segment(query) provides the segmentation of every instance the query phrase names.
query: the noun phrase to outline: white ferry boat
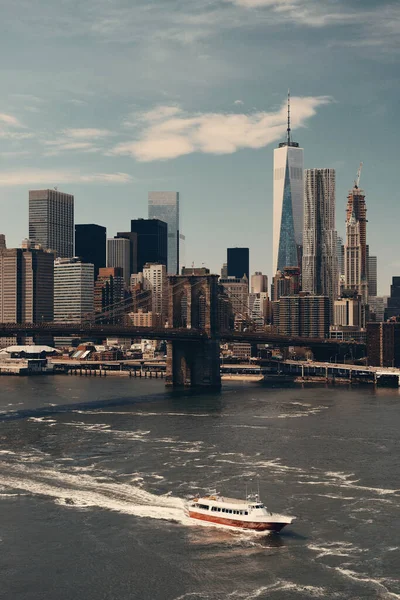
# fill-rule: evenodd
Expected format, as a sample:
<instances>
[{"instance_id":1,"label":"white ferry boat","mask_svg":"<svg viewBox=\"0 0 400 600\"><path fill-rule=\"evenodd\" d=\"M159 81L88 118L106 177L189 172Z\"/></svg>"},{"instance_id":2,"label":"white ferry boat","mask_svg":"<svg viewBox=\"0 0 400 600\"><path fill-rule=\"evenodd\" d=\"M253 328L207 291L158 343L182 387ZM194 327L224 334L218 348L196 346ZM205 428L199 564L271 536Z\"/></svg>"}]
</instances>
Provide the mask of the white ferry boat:
<instances>
[{"instance_id":1,"label":"white ferry boat","mask_svg":"<svg viewBox=\"0 0 400 600\"><path fill-rule=\"evenodd\" d=\"M295 517L278 514L269 512L266 507L260 500L258 494L253 494L247 496L247 500L224 497L217 494L207 496L197 497L188 502L187 511L189 517L203 521L247 530L279 532L287 525L292 523Z\"/></svg>"}]
</instances>

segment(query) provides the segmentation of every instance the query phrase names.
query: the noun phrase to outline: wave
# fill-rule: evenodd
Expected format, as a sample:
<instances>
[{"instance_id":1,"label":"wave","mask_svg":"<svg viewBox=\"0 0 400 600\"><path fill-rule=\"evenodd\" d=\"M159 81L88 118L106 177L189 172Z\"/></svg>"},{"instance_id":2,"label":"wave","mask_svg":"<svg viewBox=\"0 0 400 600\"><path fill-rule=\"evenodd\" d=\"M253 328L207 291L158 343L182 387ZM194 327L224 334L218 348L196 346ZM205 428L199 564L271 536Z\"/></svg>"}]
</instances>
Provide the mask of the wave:
<instances>
[{"instance_id":1,"label":"wave","mask_svg":"<svg viewBox=\"0 0 400 600\"><path fill-rule=\"evenodd\" d=\"M400 594L393 592L388 589L384 583L386 583L386 580L382 578L376 578L376 579L369 577L365 574L360 574L353 571L349 569L345 569L340 567L334 567L335 570L345 577L358 582L365 583L370 585L381 592L384 591L384 596L381 598L390 599L388 598L400 599Z\"/></svg>"}]
</instances>

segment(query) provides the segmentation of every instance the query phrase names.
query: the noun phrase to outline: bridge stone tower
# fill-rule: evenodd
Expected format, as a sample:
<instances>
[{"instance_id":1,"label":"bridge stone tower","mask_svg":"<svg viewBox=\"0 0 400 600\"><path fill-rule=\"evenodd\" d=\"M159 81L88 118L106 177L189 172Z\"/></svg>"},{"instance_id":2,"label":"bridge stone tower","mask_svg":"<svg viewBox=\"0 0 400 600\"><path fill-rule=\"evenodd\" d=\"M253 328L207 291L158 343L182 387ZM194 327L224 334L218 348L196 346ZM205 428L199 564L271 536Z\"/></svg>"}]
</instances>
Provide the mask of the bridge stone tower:
<instances>
[{"instance_id":1,"label":"bridge stone tower","mask_svg":"<svg viewBox=\"0 0 400 600\"><path fill-rule=\"evenodd\" d=\"M167 342L167 357L166 384L176 387L213 387L217 388L221 387L220 364L220 349L218 311L218 275L182 275L169 277L168 306L168 323L170 327L190 329L198 332L198 336L194 336L193 340L175 340Z\"/></svg>"}]
</instances>

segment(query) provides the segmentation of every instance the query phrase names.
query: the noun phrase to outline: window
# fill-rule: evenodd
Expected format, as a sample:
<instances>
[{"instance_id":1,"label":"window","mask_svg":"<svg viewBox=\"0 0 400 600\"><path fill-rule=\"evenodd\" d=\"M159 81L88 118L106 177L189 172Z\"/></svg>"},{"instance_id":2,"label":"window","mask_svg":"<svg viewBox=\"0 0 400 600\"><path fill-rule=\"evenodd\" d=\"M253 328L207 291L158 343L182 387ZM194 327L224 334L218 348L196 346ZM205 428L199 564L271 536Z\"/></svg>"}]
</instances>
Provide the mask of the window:
<instances>
[{"instance_id":1,"label":"window","mask_svg":"<svg viewBox=\"0 0 400 600\"><path fill-rule=\"evenodd\" d=\"M198 504L198 507L205 510L209 510L209 506L207 505L202 504Z\"/></svg>"},{"instance_id":2,"label":"window","mask_svg":"<svg viewBox=\"0 0 400 600\"><path fill-rule=\"evenodd\" d=\"M248 515L248 511L244 511L246 512L243 514Z\"/></svg>"}]
</instances>

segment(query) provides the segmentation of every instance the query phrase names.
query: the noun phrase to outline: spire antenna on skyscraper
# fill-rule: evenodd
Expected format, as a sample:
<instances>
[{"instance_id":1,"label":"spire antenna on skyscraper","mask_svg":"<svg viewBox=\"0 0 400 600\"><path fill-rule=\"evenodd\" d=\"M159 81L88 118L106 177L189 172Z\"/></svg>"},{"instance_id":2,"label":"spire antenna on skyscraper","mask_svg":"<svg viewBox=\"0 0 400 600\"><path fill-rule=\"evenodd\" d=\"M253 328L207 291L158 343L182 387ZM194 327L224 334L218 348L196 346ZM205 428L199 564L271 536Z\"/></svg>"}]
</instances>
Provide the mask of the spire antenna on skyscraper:
<instances>
[{"instance_id":1,"label":"spire antenna on skyscraper","mask_svg":"<svg viewBox=\"0 0 400 600\"><path fill-rule=\"evenodd\" d=\"M288 93L287 110L287 142L289 146L291 142L291 137L290 118L290 89L288 89Z\"/></svg>"}]
</instances>

